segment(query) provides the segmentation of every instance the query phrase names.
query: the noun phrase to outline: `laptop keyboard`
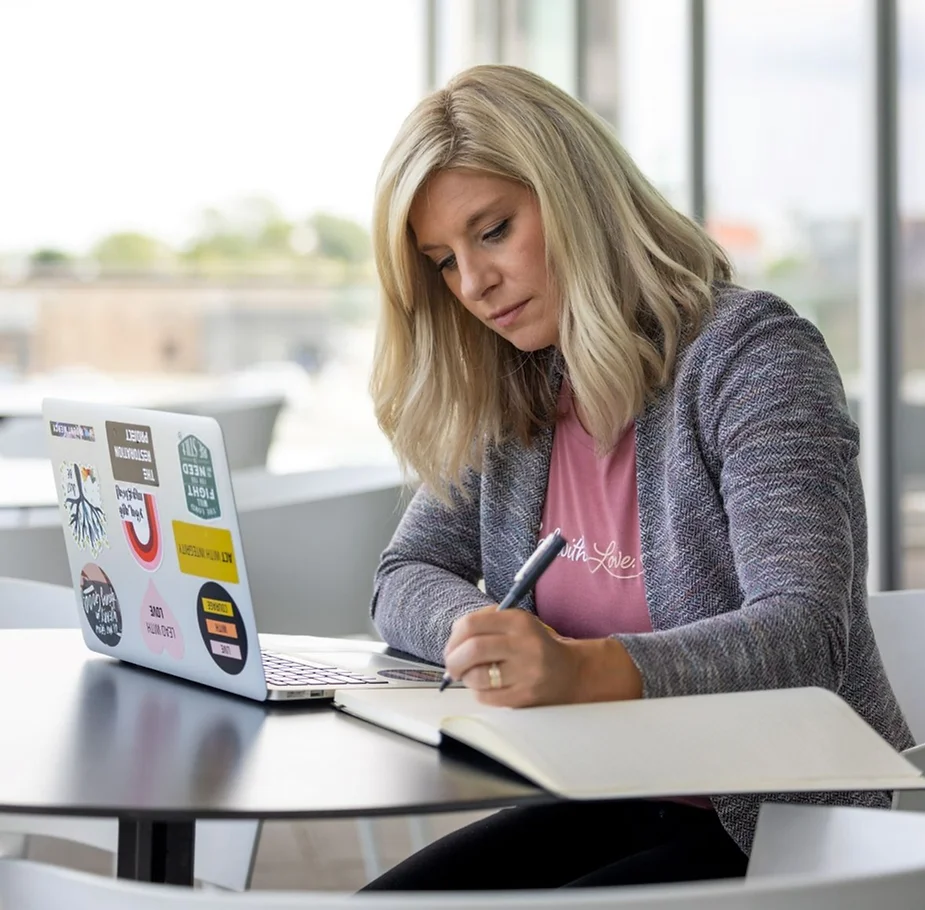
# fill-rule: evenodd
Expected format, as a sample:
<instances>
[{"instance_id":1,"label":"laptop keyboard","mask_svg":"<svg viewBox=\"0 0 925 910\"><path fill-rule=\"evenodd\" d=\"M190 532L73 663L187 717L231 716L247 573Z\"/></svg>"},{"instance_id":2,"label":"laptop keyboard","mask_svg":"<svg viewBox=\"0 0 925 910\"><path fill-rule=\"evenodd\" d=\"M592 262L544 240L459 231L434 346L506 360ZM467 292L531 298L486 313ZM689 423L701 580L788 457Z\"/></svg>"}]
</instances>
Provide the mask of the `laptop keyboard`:
<instances>
[{"instance_id":1,"label":"laptop keyboard","mask_svg":"<svg viewBox=\"0 0 925 910\"><path fill-rule=\"evenodd\" d=\"M261 650L267 684L282 687L309 688L331 688L348 684L388 685L387 680L378 677L333 666L318 664L308 664L290 659L281 654Z\"/></svg>"}]
</instances>

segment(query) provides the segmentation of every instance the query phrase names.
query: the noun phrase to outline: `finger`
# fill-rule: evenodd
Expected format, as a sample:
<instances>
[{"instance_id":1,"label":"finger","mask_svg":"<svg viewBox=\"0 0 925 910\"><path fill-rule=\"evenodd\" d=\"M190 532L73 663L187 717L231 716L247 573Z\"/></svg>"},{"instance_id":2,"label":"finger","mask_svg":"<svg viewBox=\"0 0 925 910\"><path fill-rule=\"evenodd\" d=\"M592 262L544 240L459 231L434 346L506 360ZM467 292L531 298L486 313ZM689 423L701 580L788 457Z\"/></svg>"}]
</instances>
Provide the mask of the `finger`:
<instances>
[{"instance_id":1,"label":"finger","mask_svg":"<svg viewBox=\"0 0 925 910\"><path fill-rule=\"evenodd\" d=\"M507 636L491 635L476 635L465 640L445 656L445 669L455 679L461 679L471 670L476 667L509 660L512 656L511 640Z\"/></svg>"},{"instance_id":2,"label":"finger","mask_svg":"<svg viewBox=\"0 0 925 910\"><path fill-rule=\"evenodd\" d=\"M496 692L510 687L505 678L505 663L502 661L473 667L461 677L463 682L468 688L481 692L492 690Z\"/></svg>"},{"instance_id":3,"label":"finger","mask_svg":"<svg viewBox=\"0 0 925 910\"><path fill-rule=\"evenodd\" d=\"M484 612L498 612L497 605L490 605L464 614L460 616L453 622L450 633L444 648L444 654L473 634L477 634L473 630L473 617Z\"/></svg>"}]
</instances>

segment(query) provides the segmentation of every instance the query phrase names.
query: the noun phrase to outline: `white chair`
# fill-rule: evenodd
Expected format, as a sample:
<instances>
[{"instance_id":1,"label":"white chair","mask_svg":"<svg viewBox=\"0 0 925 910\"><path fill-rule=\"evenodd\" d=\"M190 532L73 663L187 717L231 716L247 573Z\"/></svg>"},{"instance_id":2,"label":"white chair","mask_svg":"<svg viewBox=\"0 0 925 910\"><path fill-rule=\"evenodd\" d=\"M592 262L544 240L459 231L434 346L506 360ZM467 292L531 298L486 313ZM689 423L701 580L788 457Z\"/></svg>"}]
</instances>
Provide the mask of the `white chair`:
<instances>
[{"instance_id":1,"label":"white chair","mask_svg":"<svg viewBox=\"0 0 925 910\"><path fill-rule=\"evenodd\" d=\"M868 610L875 637L888 677L917 744L925 743L925 589L872 593L868 599Z\"/></svg>"},{"instance_id":2,"label":"white chair","mask_svg":"<svg viewBox=\"0 0 925 910\"><path fill-rule=\"evenodd\" d=\"M266 396L244 396L173 403L161 406L161 410L215 417L221 428L231 471L266 466L269 449L272 443L276 422L286 399L280 395Z\"/></svg>"},{"instance_id":3,"label":"white chair","mask_svg":"<svg viewBox=\"0 0 925 910\"><path fill-rule=\"evenodd\" d=\"M849 877L925 868L925 816L917 812L901 812L858 807L842 807L767 803L761 807L747 873L747 881L787 875L815 875ZM921 906L925 906L925 890L919 897Z\"/></svg>"},{"instance_id":4,"label":"white chair","mask_svg":"<svg viewBox=\"0 0 925 910\"><path fill-rule=\"evenodd\" d=\"M200 821L196 826L195 877L202 882L233 890L244 890L249 886L261 828L260 821ZM74 588L14 578L0 578L0 628L76 628L79 623ZM36 835L54 837L81 843L115 854L118 847L118 820L110 819L8 814L0 816L0 831L3 835L3 851L5 855L25 856L28 851L28 837Z\"/></svg>"},{"instance_id":5,"label":"white chair","mask_svg":"<svg viewBox=\"0 0 925 910\"><path fill-rule=\"evenodd\" d=\"M39 417L8 417L0 421L0 457L9 458L47 458L48 454L47 431L43 420Z\"/></svg>"},{"instance_id":6,"label":"white chair","mask_svg":"<svg viewBox=\"0 0 925 910\"><path fill-rule=\"evenodd\" d=\"M925 892L925 866L900 871L847 877L786 876L743 882L739 880L666 886L556 890L524 892L385 894L354 895L328 892L281 892L270 891L227 894L114 880L20 860L0 860L0 905L6 910L123 910L283 910L610 910L824 910L920 910Z\"/></svg>"}]
</instances>

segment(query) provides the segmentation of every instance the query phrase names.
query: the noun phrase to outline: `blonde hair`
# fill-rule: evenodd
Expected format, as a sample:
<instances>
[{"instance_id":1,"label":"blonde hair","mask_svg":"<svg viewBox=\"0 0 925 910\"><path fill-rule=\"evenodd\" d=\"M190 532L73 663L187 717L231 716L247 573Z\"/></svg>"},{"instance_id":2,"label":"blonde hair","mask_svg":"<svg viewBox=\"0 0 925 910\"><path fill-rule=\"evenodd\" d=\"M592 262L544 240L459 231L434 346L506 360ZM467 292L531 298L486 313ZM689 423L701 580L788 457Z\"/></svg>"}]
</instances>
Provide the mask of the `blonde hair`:
<instances>
[{"instance_id":1,"label":"blonde hair","mask_svg":"<svg viewBox=\"0 0 925 910\"><path fill-rule=\"evenodd\" d=\"M380 169L373 216L374 253L383 295L370 388L377 419L399 459L447 502L469 468L481 469L484 446L518 440L528 445L537 431L555 421L556 388L549 350L525 354L469 314L449 291L436 269L417 249L409 225L409 212L417 194L432 175L445 169L464 168L515 181L535 193L544 227L548 273L559 295L559 349L585 424L604 451L653 396L672 379L680 342L695 334L712 305L714 281L730 279L729 260L703 229L673 208L644 177L614 137L607 124L566 93L531 72L511 66L485 65L462 71L443 88L425 97L405 120Z\"/></svg>"}]
</instances>

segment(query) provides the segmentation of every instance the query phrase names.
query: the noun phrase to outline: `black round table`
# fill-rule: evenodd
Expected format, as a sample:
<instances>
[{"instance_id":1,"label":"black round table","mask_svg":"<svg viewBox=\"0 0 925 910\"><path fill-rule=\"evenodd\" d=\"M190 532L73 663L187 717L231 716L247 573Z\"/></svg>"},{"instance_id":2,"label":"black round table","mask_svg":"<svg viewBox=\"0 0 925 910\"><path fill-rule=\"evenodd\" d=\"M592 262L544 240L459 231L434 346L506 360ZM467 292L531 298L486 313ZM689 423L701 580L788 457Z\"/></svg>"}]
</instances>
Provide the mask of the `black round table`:
<instances>
[{"instance_id":1,"label":"black round table","mask_svg":"<svg viewBox=\"0 0 925 910\"><path fill-rule=\"evenodd\" d=\"M191 885L196 819L305 819L469 810L552 800L551 796L515 774L469 750L435 749L339 713L327 703L287 704L277 707L250 701L96 655L86 649L78 630L0 630L0 712L3 742L0 752L0 812L114 817L119 819L119 877Z\"/></svg>"}]
</instances>

